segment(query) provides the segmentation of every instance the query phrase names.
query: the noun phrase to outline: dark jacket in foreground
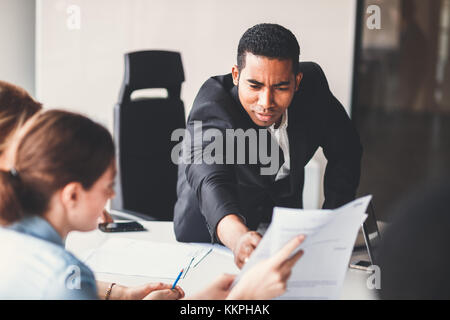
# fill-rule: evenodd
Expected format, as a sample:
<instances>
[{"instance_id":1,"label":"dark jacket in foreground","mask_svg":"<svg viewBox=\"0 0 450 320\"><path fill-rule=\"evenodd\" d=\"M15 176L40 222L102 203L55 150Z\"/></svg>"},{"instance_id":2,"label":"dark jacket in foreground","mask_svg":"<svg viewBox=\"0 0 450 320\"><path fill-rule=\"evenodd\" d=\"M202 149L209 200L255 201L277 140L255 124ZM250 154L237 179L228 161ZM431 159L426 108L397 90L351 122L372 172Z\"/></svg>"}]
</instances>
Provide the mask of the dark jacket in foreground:
<instances>
[{"instance_id":1,"label":"dark jacket in foreground","mask_svg":"<svg viewBox=\"0 0 450 320\"><path fill-rule=\"evenodd\" d=\"M232 213L245 217L246 225L255 231L260 222L270 222L273 206L303 208L302 197L304 181L304 168L319 147L322 147L328 162L325 173L324 186L325 201L322 208L335 208L353 200L359 183L362 149L357 132L343 107L330 91L325 75L317 64L309 62L299 63L303 78L288 110L288 133L290 157L290 173L288 177L275 182L274 176L261 175L261 161L254 164L231 164L208 164L204 163L179 165L177 192L178 197L174 214L174 227L177 240L185 242L204 242L217 241L216 228L219 221L225 216ZM204 83L195 100L187 122L187 128L193 141L194 137L194 121L201 121L203 131L214 128L225 134L225 130L241 128L245 131L252 128L267 130L254 124L239 101L237 88L233 84L231 74L211 78ZM197 141L203 148L212 142ZM191 143L191 155L195 154L195 143ZM247 156L251 149L247 144Z\"/></svg>"}]
</instances>

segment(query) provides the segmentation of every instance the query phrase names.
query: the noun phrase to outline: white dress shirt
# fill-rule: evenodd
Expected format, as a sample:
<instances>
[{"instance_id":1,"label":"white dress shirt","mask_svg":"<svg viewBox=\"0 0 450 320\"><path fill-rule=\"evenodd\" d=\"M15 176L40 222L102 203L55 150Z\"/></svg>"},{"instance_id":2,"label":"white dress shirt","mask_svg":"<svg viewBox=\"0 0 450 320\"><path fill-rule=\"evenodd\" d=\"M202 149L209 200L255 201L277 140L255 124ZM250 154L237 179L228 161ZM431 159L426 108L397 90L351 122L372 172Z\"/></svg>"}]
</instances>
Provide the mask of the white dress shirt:
<instances>
[{"instance_id":1,"label":"white dress shirt","mask_svg":"<svg viewBox=\"0 0 450 320\"><path fill-rule=\"evenodd\" d=\"M280 126L277 128L275 128L275 123L271 125L271 126L267 128L276 141L280 147L283 153L285 163L284 161L283 165L280 168L276 176L275 181L282 179L289 175L290 171L290 161L289 146L289 142L287 130L288 122L288 114L287 109L282 116L282 120Z\"/></svg>"}]
</instances>

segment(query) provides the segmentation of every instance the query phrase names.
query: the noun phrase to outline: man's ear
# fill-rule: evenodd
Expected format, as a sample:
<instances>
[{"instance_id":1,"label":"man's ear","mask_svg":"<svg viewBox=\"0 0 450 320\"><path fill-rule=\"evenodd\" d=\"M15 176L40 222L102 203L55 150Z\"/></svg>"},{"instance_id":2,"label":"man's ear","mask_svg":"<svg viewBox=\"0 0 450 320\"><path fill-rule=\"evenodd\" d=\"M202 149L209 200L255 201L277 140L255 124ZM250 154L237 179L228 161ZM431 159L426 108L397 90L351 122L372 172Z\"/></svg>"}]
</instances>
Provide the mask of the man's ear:
<instances>
[{"instance_id":1,"label":"man's ear","mask_svg":"<svg viewBox=\"0 0 450 320\"><path fill-rule=\"evenodd\" d=\"M295 91L298 91L300 83L303 77L303 73L299 72L295 77Z\"/></svg>"},{"instance_id":2,"label":"man's ear","mask_svg":"<svg viewBox=\"0 0 450 320\"><path fill-rule=\"evenodd\" d=\"M239 82L239 70L237 65L234 65L232 68L232 76L234 85L237 86Z\"/></svg>"},{"instance_id":3,"label":"man's ear","mask_svg":"<svg viewBox=\"0 0 450 320\"><path fill-rule=\"evenodd\" d=\"M82 188L81 184L77 182L73 182L68 184L62 189L61 194L61 200L63 204L66 208L72 208L76 207L77 204L79 199L80 199Z\"/></svg>"}]
</instances>

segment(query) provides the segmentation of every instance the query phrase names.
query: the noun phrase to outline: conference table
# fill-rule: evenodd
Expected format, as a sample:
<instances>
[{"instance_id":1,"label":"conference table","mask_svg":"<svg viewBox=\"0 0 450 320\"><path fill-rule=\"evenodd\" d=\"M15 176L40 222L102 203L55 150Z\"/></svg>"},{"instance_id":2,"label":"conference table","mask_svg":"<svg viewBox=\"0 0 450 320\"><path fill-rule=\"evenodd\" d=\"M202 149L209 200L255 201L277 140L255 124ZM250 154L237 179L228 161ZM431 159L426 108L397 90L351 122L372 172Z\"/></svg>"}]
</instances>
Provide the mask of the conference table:
<instances>
[{"instance_id":1,"label":"conference table","mask_svg":"<svg viewBox=\"0 0 450 320\"><path fill-rule=\"evenodd\" d=\"M134 232L104 233L98 229L90 232L70 232L66 240L66 249L70 251L82 261L88 256L88 253L99 247L109 239L120 238L149 241L158 243L184 245L176 241L173 229L173 222L151 221L146 221L115 212L115 217L119 214L122 219L133 220L137 220L145 227L146 231ZM233 274L238 274L239 270L234 263L233 255L230 250L215 243L212 250L195 268L191 268L185 278L180 280L178 284L182 287L188 297L204 288L220 275L224 273ZM341 298L346 300L373 299L376 297L374 291L368 288L367 283L368 279L371 274L366 271L348 268L342 291ZM136 286L151 282L162 282L172 284L173 280L154 277L120 274L104 273L93 270L97 280L116 283L127 286ZM355 251L352 256L352 260L365 257L364 253Z\"/></svg>"}]
</instances>

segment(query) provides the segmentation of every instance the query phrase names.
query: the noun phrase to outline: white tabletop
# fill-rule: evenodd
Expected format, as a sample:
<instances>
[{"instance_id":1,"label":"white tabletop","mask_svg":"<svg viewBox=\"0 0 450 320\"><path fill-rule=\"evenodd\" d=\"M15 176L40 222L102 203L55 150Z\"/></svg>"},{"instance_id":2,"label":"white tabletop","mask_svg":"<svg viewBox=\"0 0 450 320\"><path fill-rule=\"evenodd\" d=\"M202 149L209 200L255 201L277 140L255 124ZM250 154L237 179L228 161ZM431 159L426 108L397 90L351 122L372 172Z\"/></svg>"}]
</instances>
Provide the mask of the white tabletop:
<instances>
[{"instance_id":1,"label":"white tabletop","mask_svg":"<svg viewBox=\"0 0 450 320\"><path fill-rule=\"evenodd\" d=\"M99 230L88 232L71 232L66 239L66 249L70 251L81 259L86 256L86 253L99 246L112 237L126 238L168 243L178 243L175 238L172 222L148 221L139 221L148 230L143 232L104 233ZM222 250L214 250L195 268L190 270L188 276L180 280L179 284L183 289L187 296L192 295L209 284L222 273L238 274L239 270L235 265L231 251L228 255ZM341 297L341 299L373 299L373 294L367 287L366 282L369 274L361 270L348 269ZM97 280L117 283L128 286L140 285L145 283L162 281L167 283L167 279L150 278L150 277L100 273L95 272Z\"/></svg>"}]
</instances>

